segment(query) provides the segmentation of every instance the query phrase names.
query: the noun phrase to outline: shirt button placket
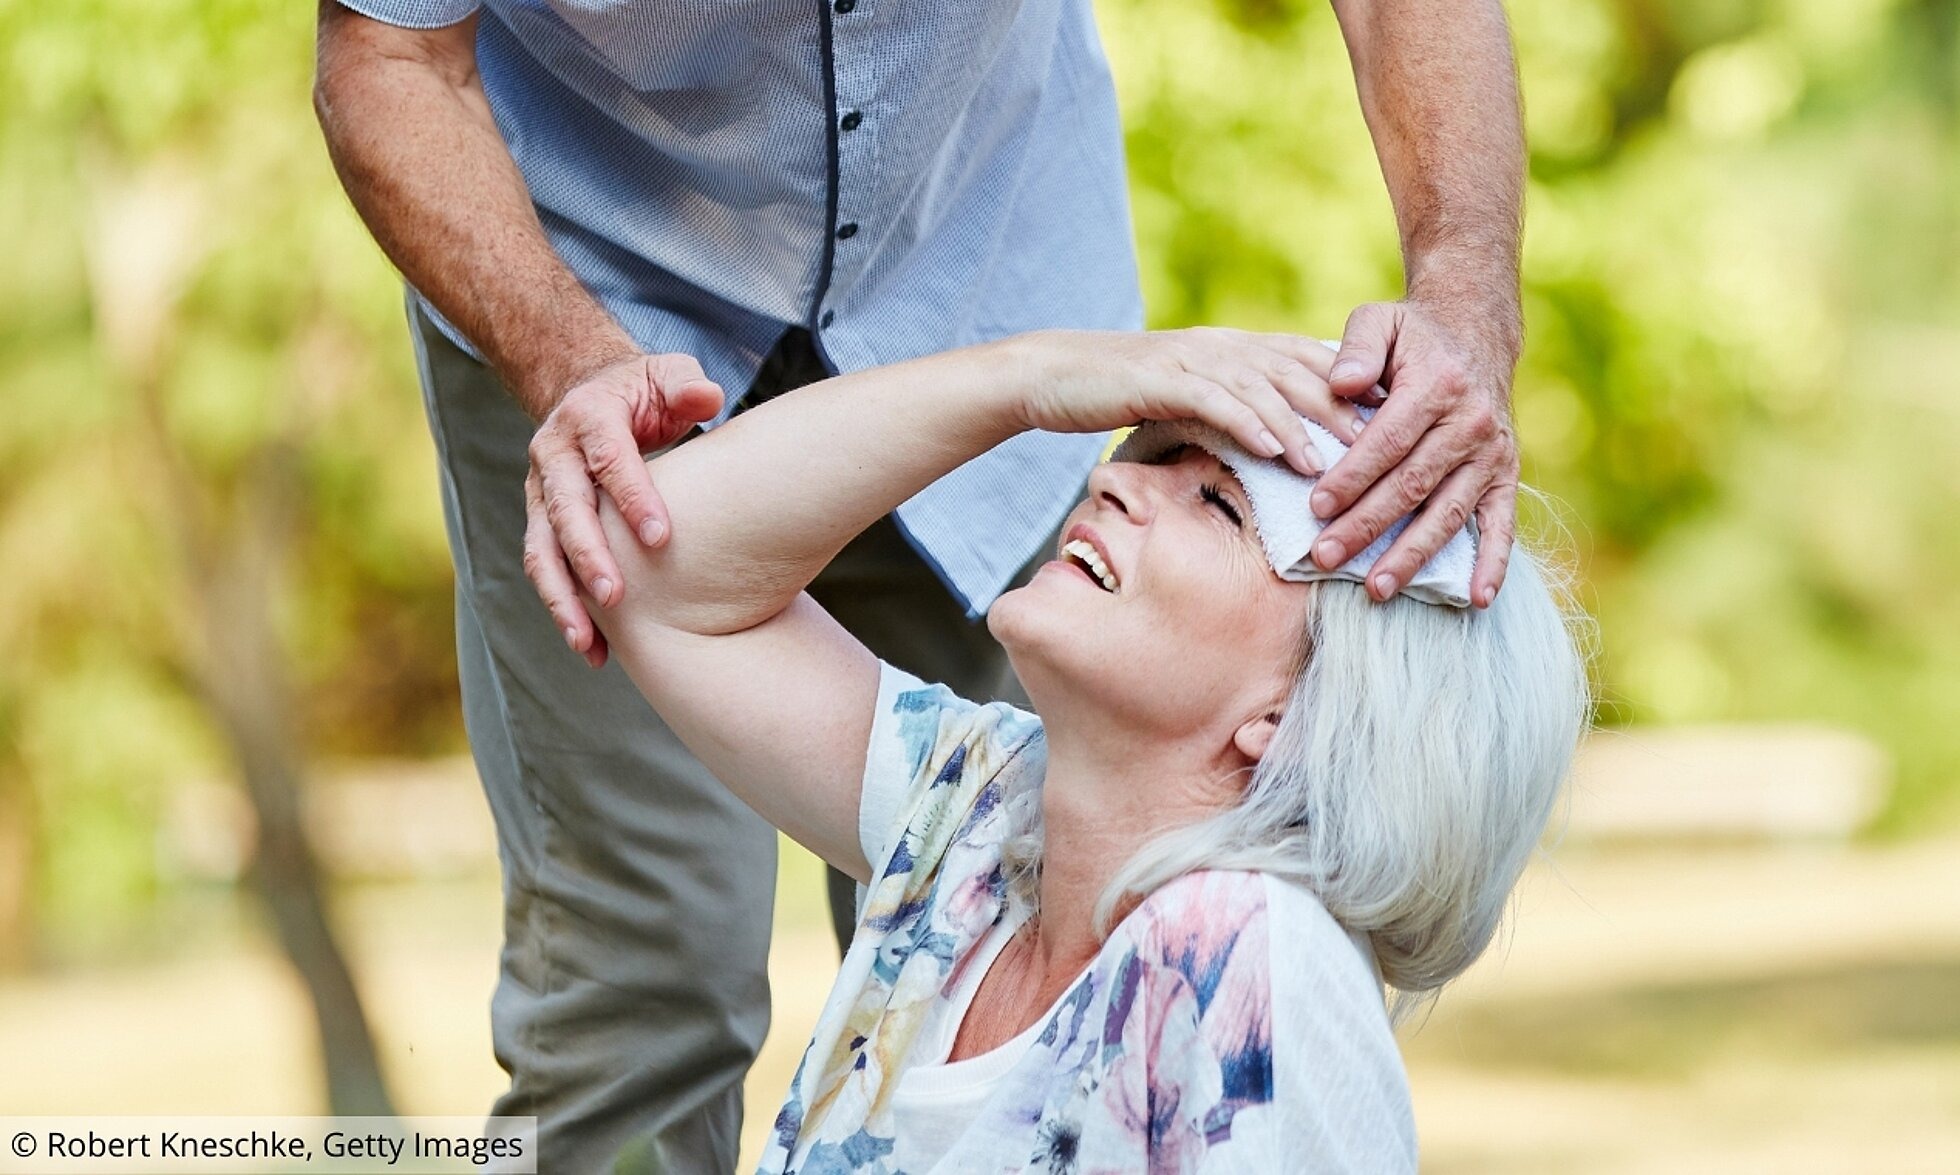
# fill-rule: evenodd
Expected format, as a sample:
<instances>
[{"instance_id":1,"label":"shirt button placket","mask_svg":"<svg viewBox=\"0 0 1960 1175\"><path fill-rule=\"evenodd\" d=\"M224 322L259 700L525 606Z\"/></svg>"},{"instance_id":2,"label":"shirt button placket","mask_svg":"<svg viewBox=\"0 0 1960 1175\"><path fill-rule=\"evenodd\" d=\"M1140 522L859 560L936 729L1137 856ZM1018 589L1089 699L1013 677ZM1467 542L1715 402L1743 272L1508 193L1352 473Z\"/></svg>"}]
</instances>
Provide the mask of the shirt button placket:
<instances>
[{"instance_id":1,"label":"shirt button placket","mask_svg":"<svg viewBox=\"0 0 1960 1175\"><path fill-rule=\"evenodd\" d=\"M832 0L832 9L837 18L832 24L832 56L838 161L836 218L832 228L833 239L830 287L825 296L826 306L817 320L820 328L828 328L835 320L838 294L848 294L859 275L858 251L848 245L864 228L859 218L868 210L876 139L859 102L873 92L875 59L864 39L870 13L856 0Z\"/></svg>"}]
</instances>

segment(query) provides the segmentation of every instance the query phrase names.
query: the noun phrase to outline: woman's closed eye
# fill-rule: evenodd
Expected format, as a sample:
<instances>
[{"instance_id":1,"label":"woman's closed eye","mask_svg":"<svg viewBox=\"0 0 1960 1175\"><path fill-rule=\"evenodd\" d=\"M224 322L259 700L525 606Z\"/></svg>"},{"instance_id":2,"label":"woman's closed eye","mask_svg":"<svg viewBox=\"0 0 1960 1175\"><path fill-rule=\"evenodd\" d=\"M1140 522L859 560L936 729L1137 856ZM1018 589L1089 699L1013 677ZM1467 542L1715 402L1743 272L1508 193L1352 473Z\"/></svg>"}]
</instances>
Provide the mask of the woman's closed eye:
<instances>
[{"instance_id":1,"label":"woman's closed eye","mask_svg":"<svg viewBox=\"0 0 1960 1175\"><path fill-rule=\"evenodd\" d=\"M1238 529L1243 530L1243 520L1240 511L1225 495L1217 483L1206 483L1201 487L1200 494L1203 501L1215 507Z\"/></svg>"}]
</instances>

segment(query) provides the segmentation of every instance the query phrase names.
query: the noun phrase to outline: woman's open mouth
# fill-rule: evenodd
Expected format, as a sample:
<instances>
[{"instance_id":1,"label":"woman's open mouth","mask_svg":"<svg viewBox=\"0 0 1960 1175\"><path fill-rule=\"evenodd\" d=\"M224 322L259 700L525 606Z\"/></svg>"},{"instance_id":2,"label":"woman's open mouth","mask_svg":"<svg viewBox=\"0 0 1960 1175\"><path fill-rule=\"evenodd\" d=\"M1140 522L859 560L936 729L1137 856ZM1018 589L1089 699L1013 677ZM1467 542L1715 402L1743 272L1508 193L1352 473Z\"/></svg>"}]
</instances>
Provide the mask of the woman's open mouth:
<instances>
[{"instance_id":1,"label":"woman's open mouth","mask_svg":"<svg viewBox=\"0 0 1960 1175\"><path fill-rule=\"evenodd\" d=\"M1084 539L1072 539L1061 548L1062 561L1082 570L1105 591L1112 593L1118 592L1119 581L1095 547Z\"/></svg>"}]
</instances>

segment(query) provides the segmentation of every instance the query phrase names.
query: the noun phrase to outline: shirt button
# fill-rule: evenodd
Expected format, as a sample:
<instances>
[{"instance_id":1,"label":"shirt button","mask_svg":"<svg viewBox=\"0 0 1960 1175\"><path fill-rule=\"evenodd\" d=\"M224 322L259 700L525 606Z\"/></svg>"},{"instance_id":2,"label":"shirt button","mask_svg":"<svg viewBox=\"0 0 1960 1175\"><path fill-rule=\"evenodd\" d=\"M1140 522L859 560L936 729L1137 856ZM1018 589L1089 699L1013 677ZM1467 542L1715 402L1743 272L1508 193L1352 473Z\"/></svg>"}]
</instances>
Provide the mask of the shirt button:
<instances>
[{"instance_id":1,"label":"shirt button","mask_svg":"<svg viewBox=\"0 0 1960 1175\"><path fill-rule=\"evenodd\" d=\"M837 321L837 312L834 310L827 310L823 312L823 317L817 320L817 325L827 327L832 323Z\"/></svg>"},{"instance_id":2,"label":"shirt button","mask_svg":"<svg viewBox=\"0 0 1960 1175\"><path fill-rule=\"evenodd\" d=\"M859 226L854 222L847 222L839 227L836 232L837 238L841 240L851 239L857 232Z\"/></svg>"},{"instance_id":3,"label":"shirt button","mask_svg":"<svg viewBox=\"0 0 1960 1175\"><path fill-rule=\"evenodd\" d=\"M846 132L854 131L862 122L862 114L858 111L852 111L843 116L841 123L841 129Z\"/></svg>"},{"instance_id":4,"label":"shirt button","mask_svg":"<svg viewBox=\"0 0 1960 1175\"><path fill-rule=\"evenodd\" d=\"M834 11L839 14L848 14L853 11L856 6L856 0L835 0L834 6Z\"/></svg>"}]
</instances>

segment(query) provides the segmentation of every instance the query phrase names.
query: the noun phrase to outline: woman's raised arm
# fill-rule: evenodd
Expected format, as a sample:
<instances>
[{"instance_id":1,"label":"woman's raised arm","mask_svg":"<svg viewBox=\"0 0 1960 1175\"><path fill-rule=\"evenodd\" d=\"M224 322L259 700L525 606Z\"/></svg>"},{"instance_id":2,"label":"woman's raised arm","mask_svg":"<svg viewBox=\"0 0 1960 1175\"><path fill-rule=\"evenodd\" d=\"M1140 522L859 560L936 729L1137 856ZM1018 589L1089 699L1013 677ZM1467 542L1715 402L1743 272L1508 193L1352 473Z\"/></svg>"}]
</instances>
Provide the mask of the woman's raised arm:
<instances>
[{"instance_id":1,"label":"woman's raised arm","mask_svg":"<svg viewBox=\"0 0 1960 1175\"><path fill-rule=\"evenodd\" d=\"M1227 430L1253 451L1281 454L1308 472L1318 460L1296 413L1306 413L1343 437L1354 435L1355 410L1329 394L1323 379L1332 353L1313 340L1204 329L1160 334L1042 332L834 378L779 397L649 462L649 472L668 507L673 529L667 545L651 551L631 540L622 516L607 501L600 513L619 563L625 590L610 610L586 598L616 657L683 742L734 792L763 816L846 873L862 879L870 869L857 842L858 805L877 686L876 659L801 591L851 538L934 480L1022 430L1100 431L1149 419L1195 417Z\"/></svg>"}]
</instances>

